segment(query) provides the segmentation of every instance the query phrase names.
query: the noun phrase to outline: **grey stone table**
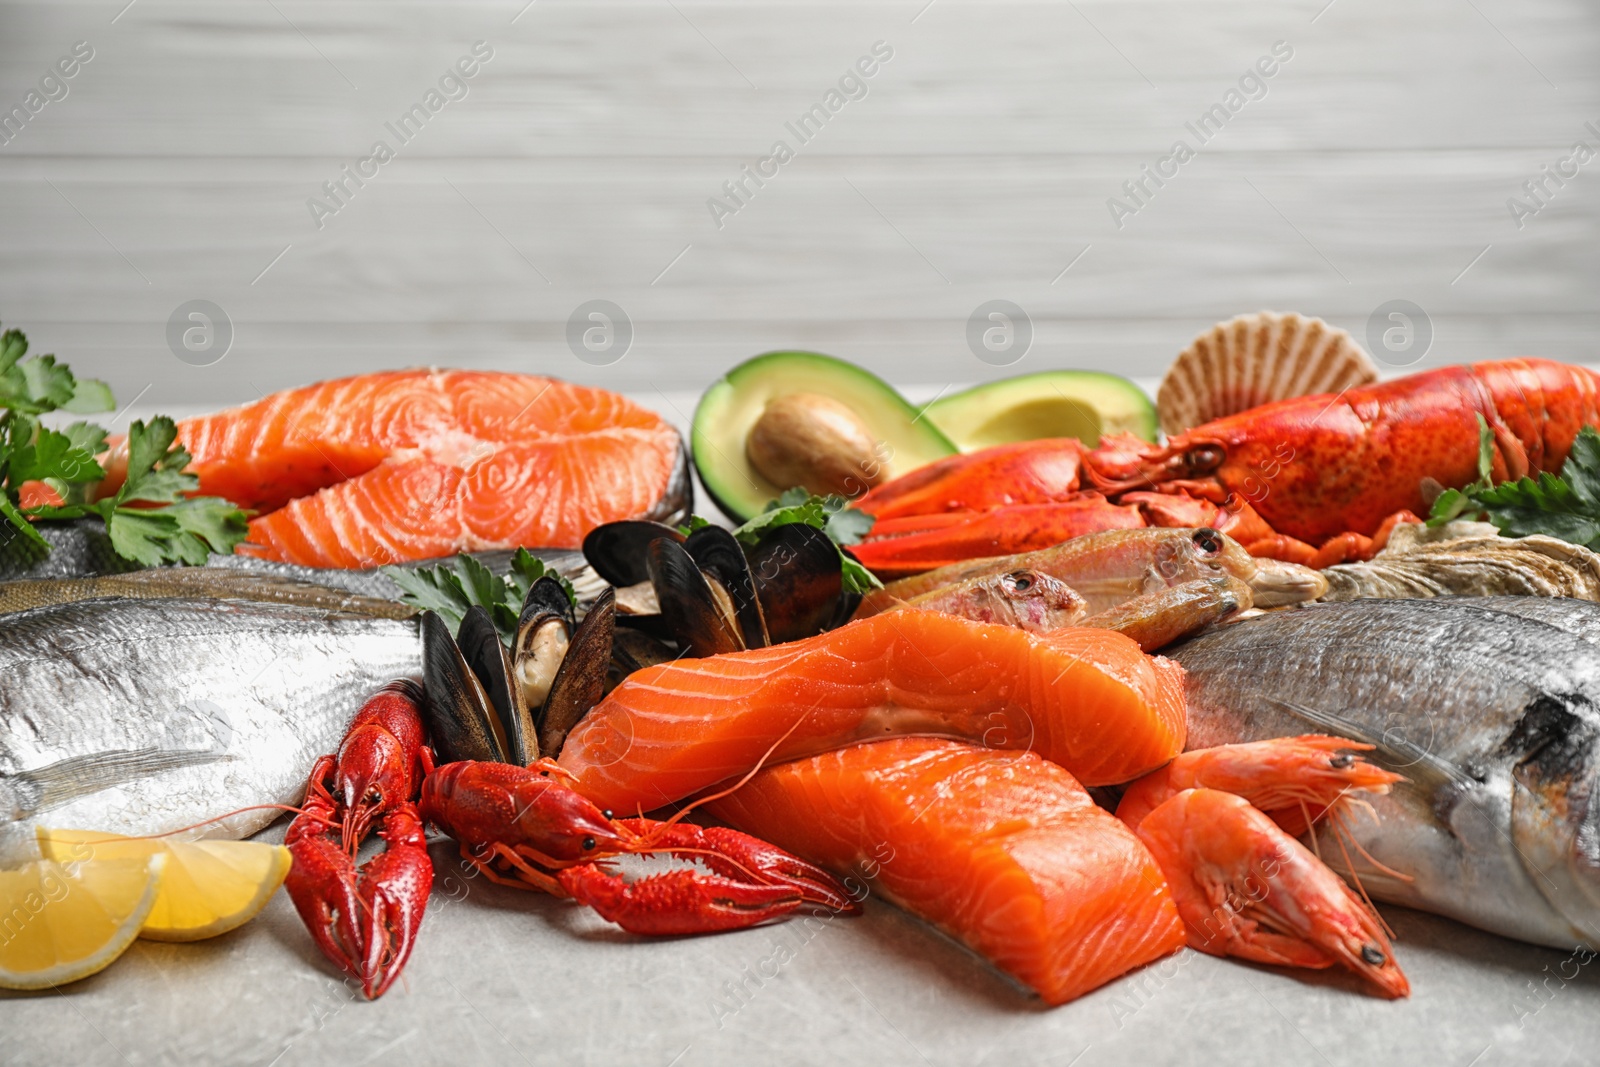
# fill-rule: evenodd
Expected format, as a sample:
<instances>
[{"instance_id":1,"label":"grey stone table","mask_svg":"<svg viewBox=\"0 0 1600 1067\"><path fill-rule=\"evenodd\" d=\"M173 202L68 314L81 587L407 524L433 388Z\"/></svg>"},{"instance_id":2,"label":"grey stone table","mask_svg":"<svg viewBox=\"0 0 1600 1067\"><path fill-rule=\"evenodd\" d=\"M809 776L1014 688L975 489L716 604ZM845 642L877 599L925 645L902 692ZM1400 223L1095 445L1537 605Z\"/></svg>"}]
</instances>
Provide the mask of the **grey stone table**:
<instances>
[{"instance_id":1,"label":"grey stone table","mask_svg":"<svg viewBox=\"0 0 1600 1067\"><path fill-rule=\"evenodd\" d=\"M870 896L861 918L810 918L716 936L648 941L627 935L582 909L549 897L461 878L452 845L435 843L436 892L404 979L377 1003L362 1002L321 958L284 893L248 926L210 941L182 946L141 941L104 973L57 992L0 995L0 1064L140 1065L173 1063L389 1065L481 1063L683 1067L698 1064L921 1064L975 1067L980 1064L1351 1064L1477 1065L1591 1063L1600 1037L1600 960L1522 945L1404 909L1386 908L1414 994L1402 1003L1374 999L1340 974L1295 973L1219 960L1189 950L1051 1010L970 952L907 914Z\"/></svg>"}]
</instances>

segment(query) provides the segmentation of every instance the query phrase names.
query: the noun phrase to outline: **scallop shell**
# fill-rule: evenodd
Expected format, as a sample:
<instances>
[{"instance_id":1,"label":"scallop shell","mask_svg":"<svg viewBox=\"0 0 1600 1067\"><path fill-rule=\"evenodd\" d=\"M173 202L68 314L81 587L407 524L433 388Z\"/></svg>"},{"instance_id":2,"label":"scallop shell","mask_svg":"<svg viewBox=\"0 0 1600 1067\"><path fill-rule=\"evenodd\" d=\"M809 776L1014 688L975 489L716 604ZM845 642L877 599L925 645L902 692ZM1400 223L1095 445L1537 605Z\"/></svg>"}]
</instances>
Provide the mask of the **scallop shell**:
<instances>
[{"instance_id":1,"label":"scallop shell","mask_svg":"<svg viewBox=\"0 0 1600 1067\"><path fill-rule=\"evenodd\" d=\"M1276 400L1340 390L1373 382L1379 377L1376 365L1348 333L1317 318L1296 314L1266 311L1239 316L1204 331L1175 360L1161 382L1156 401L1163 429L1171 437L1205 422Z\"/></svg>"}]
</instances>

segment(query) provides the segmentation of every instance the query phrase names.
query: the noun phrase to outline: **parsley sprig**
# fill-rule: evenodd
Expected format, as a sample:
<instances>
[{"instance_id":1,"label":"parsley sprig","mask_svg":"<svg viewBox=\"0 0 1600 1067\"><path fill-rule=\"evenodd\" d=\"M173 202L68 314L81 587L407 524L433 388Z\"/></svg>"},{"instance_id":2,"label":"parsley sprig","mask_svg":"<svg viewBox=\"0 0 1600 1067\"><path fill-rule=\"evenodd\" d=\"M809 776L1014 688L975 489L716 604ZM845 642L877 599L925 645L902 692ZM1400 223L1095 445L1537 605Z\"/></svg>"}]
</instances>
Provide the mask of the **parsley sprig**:
<instances>
[{"instance_id":1,"label":"parsley sprig","mask_svg":"<svg viewBox=\"0 0 1600 1067\"><path fill-rule=\"evenodd\" d=\"M1433 527L1459 517L1485 518L1507 536L1517 537L1544 534L1600 551L1600 433L1588 425L1580 430L1558 476L1544 471L1537 480L1527 477L1493 486L1490 474L1493 451L1493 434L1480 415L1479 480L1459 490L1447 490L1436 500L1427 523Z\"/></svg>"},{"instance_id":2,"label":"parsley sprig","mask_svg":"<svg viewBox=\"0 0 1600 1067\"><path fill-rule=\"evenodd\" d=\"M99 516L104 522L115 552L146 567L175 562L202 565L211 551L229 555L248 533L245 513L221 498L192 496L199 487L198 477L186 471L192 457L176 440L176 424L166 416L132 423L128 437L128 467L124 483L112 497L90 500L94 488L107 476L99 458L107 451L107 430L84 420L58 430L44 426L38 417L56 410L85 414L112 410L116 404L109 386L96 379L78 379L50 353L26 358L28 343L22 331L13 328L0 335L0 514L17 532L48 551L50 547L33 522ZM43 482L62 503L23 507L20 494L24 483Z\"/></svg>"},{"instance_id":3,"label":"parsley sprig","mask_svg":"<svg viewBox=\"0 0 1600 1067\"><path fill-rule=\"evenodd\" d=\"M454 633L458 629L465 614L472 606L482 606L488 611L502 639L508 646L514 641L521 606L534 582L547 575L555 578L561 585L570 603L576 605L575 591L568 580L522 547L513 554L508 575L496 576L488 567L470 555L462 554L442 565L411 568L387 566L381 570L403 590L401 601L422 609L436 611Z\"/></svg>"},{"instance_id":4,"label":"parsley sprig","mask_svg":"<svg viewBox=\"0 0 1600 1067\"><path fill-rule=\"evenodd\" d=\"M821 529L838 547L856 544L871 530L874 520L871 516L848 507L848 499L840 495L819 496L810 494L804 487L793 487L765 505L762 512L731 532L745 546L756 546L766 532L780 526L798 523ZM843 587L846 593L863 594L882 587L882 583L854 558L840 551L840 558ZM686 535L710 523L702 517L693 515L678 529Z\"/></svg>"}]
</instances>

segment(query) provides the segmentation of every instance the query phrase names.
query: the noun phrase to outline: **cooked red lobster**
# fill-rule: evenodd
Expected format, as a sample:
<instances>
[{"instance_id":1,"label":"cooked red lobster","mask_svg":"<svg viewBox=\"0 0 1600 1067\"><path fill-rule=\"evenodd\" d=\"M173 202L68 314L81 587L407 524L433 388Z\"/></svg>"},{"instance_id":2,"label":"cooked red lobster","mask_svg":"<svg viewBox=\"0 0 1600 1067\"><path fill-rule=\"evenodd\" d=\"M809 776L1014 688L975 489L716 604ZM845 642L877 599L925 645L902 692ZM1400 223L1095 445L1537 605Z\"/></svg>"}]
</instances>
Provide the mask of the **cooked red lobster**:
<instances>
[{"instance_id":1,"label":"cooked red lobster","mask_svg":"<svg viewBox=\"0 0 1600 1067\"><path fill-rule=\"evenodd\" d=\"M879 519L868 540L851 551L882 577L899 577L965 559L1034 550L1086 532L1130 526L1210 526L1226 531L1254 554L1318 567L1372 557L1397 522L1416 521L1440 489L1464 486L1477 478L1480 415L1495 438L1492 473L1496 482L1560 469L1581 426L1600 423L1600 378L1586 368L1540 359L1520 359L1441 368L1338 393L1280 400L1198 426L1157 447L1125 434L1106 438L1093 450L1068 437L1006 445L942 460L871 490L855 506Z\"/></svg>"}]
</instances>

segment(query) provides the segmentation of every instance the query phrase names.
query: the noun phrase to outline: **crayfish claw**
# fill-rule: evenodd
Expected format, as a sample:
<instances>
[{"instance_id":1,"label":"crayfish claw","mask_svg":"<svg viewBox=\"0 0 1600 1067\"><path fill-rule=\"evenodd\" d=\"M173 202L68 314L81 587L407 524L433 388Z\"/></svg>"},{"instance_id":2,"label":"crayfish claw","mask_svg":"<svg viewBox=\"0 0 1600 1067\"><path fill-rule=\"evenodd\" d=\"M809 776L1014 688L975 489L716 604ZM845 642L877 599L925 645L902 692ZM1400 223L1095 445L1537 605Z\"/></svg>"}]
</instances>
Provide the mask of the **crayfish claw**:
<instances>
[{"instance_id":1,"label":"crayfish claw","mask_svg":"<svg viewBox=\"0 0 1600 1067\"><path fill-rule=\"evenodd\" d=\"M405 967L422 921L431 888L433 872L420 819L412 805L406 803L389 814L380 833L388 847L360 870L357 892L364 910L362 935L364 947L359 976L368 1000L382 996Z\"/></svg>"},{"instance_id":2,"label":"crayfish claw","mask_svg":"<svg viewBox=\"0 0 1600 1067\"><path fill-rule=\"evenodd\" d=\"M577 901L631 933L654 936L699 934L744 928L791 914L805 902L800 892L786 885L752 884L717 875L706 875L688 868L670 871L629 883L619 876L590 863L561 870L557 876L563 888Z\"/></svg>"},{"instance_id":3,"label":"crayfish claw","mask_svg":"<svg viewBox=\"0 0 1600 1067\"><path fill-rule=\"evenodd\" d=\"M345 851L320 834L296 836L292 828L288 847L293 861L284 885L305 925L325 957L343 972L359 980L364 954L361 948L365 939L356 924L363 911L354 863Z\"/></svg>"},{"instance_id":4,"label":"crayfish claw","mask_svg":"<svg viewBox=\"0 0 1600 1067\"><path fill-rule=\"evenodd\" d=\"M731 828L719 826L704 827L687 823L662 824L645 819L624 819L617 822L637 836L641 850L668 851L677 858L698 860L715 873L727 878L748 883L785 886L800 894L803 903L849 914L860 913L860 905L831 873L769 843Z\"/></svg>"}]
</instances>

